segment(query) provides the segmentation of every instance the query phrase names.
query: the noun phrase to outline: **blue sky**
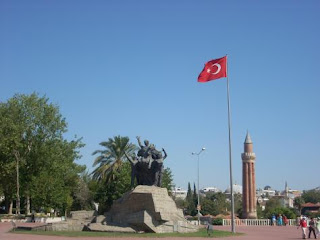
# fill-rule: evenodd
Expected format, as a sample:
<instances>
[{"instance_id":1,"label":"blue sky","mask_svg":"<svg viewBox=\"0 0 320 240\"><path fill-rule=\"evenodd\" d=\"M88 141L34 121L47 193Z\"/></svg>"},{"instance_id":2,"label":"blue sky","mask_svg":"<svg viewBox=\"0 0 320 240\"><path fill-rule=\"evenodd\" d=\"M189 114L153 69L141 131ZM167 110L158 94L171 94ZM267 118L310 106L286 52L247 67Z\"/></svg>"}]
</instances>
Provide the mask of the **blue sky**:
<instances>
[{"instance_id":1,"label":"blue sky","mask_svg":"<svg viewBox=\"0 0 320 240\"><path fill-rule=\"evenodd\" d=\"M315 0L305 1L171 1L167 0L159 1L80 1L13 1L1 0L0 5L0 101L5 101L16 93L28 94L34 92L47 96L51 102L58 104L69 125L68 138L81 137L86 145L81 151L83 156L79 163L87 165L92 171L93 151L100 148L99 143L117 135L128 136L135 144L137 135L155 144L158 149L165 148L169 155L164 164L172 169L175 185L186 188L188 182L197 182L197 159L190 152L198 152L204 146L207 150L200 155L200 187L216 186L224 190L229 186L229 167L226 78L201 84L196 81L206 61L228 55L232 117L233 173L235 182L242 185L241 168L241 157L246 131L250 131L256 155L256 177L257 187L269 186L282 191L286 180L291 189L310 189L320 185L319 140L319 116L320 90L319 76L320 2Z\"/></svg>"}]
</instances>

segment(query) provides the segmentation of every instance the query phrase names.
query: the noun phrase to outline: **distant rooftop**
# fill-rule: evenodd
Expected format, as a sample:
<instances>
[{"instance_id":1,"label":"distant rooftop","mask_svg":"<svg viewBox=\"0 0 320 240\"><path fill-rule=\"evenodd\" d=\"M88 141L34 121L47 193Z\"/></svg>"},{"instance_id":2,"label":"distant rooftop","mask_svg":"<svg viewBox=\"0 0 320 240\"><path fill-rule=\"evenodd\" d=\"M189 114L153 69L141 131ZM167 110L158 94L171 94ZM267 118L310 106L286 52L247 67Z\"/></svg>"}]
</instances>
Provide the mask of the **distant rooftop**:
<instances>
[{"instance_id":1,"label":"distant rooftop","mask_svg":"<svg viewBox=\"0 0 320 240\"><path fill-rule=\"evenodd\" d=\"M317 203L311 203L310 202L300 205L303 207L320 207L320 203L319 202Z\"/></svg>"}]
</instances>

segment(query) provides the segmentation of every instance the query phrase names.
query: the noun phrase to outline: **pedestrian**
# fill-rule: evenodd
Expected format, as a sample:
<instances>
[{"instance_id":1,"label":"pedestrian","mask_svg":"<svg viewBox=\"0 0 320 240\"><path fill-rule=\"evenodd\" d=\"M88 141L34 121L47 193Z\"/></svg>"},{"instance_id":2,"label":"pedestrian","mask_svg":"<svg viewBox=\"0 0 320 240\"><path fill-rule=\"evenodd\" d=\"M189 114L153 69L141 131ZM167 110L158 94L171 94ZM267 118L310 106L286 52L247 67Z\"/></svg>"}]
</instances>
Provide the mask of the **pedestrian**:
<instances>
[{"instance_id":1,"label":"pedestrian","mask_svg":"<svg viewBox=\"0 0 320 240\"><path fill-rule=\"evenodd\" d=\"M35 223L35 215L34 211L32 211L31 218L31 222L34 223Z\"/></svg>"},{"instance_id":2,"label":"pedestrian","mask_svg":"<svg viewBox=\"0 0 320 240\"><path fill-rule=\"evenodd\" d=\"M320 236L320 217L318 217L316 225L317 233L318 236Z\"/></svg>"},{"instance_id":3,"label":"pedestrian","mask_svg":"<svg viewBox=\"0 0 320 240\"><path fill-rule=\"evenodd\" d=\"M279 214L278 219L278 226L282 226L283 225L283 221L282 216L283 215Z\"/></svg>"},{"instance_id":4,"label":"pedestrian","mask_svg":"<svg viewBox=\"0 0 320 240\"><path fill-rule=\"evenodd\" d=\"M276 224L276 218L274 213L272 216L272 226L275 226Z\"/></svg>"},{"instance_id":5,"label":"pedestrian","mask_svg":"<svg viewBox=\"0 0 320 240\"><path fill-rule=\"evenodd\" d=\"M312 231L315 239L317 238L315 230L316 230L316 220L315 222L314 218L311 218L310 222L309 220L309 231L308 238L310 238L311 234Z\"/></svg>"},{"instance_id":6,"label":"pedestrian","mask_svg":"<svg viewBox=\"0 0 320 240\"><path fill-rule=\"evenodd\" d=\"M209 223L208 222L207 228L207 232L208 236L211 236L211 233L213 233L213 225Z\"/></svg>"},{"instance_id":7,"label":"pedestrian","mask_svg":"<svg viewBox=\"0 0 320 240\"><path fill-rule=\"evenodd\" d=\"M305 239L306 239L306 238L307 222L305 217L301 217L299 225L297 229L300 227L301 227L302 231L302 238Z\"/></svg>"},{"instance_id":8,"label":"pedestrian","mask_svg":"<svg viewBox=\"0 0 320 240\"><path fill-rule=\"evenodd\" d=\"M283 224L285 227L288 223L288 220L286 216L284 214L283 217Z\"/></svg>"}]
</instances>

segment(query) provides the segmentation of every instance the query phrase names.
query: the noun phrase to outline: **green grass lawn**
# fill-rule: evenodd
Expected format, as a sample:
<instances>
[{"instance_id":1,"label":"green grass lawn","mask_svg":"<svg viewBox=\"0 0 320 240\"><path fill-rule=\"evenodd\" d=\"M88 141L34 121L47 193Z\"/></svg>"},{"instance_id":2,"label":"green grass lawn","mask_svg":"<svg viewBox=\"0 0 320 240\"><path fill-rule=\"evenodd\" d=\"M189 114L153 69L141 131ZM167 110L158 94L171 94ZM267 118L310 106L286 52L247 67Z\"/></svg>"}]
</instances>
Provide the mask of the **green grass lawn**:
<instances>
[{"instance_id":1,"label":"green grass lawn","mask_svg":"<svg viewBox=\"0 0 320 240\"><path fill-rule=\"evenodd\" d=\"M197 232L193 233L136 233L121 233L99 232L93 232L81 231L77 232L67 231L31 231L19 230L12 233L18 234L22 234L43 235L57 236L78 237L120 237L118 238L125 237L143 237L154 238L177 237L202 237L221 238L234 235L243 235L239 233L233 234L231 232L214 230L209 237L205 229L201 229Z\"/></svg>"}]
</instances>

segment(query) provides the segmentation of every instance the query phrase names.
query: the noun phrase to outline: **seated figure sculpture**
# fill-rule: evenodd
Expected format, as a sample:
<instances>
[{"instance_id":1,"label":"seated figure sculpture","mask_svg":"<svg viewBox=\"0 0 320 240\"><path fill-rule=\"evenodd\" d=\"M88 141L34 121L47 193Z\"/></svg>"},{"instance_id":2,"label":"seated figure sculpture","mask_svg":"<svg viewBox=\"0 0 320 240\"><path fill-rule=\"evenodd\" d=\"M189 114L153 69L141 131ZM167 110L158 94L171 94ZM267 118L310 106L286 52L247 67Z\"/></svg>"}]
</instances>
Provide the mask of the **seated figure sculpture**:
<instances>
[{"instance_id":1,"label":"seated figure sculpture","mask_svg":"<svg viewBox=\"0 0 320 240\"><path fill-rule=\"evenodd\" d=\"M149 141L147 140L144 141L145 146L141 144L140 137L137 137L138 143L140 147L139 152L138 150L137 156L129 156L126 152L125 155L131 164L131 187L134 188L134 181L136 180L138 185L145 185L152 186L152 185L156 186L161 187L163 170L163 162L167 156L166 150L162 149L164 155L163 157L161 152L157 150L153 144L149 144Z\"/></svg>"}]
</instances>

